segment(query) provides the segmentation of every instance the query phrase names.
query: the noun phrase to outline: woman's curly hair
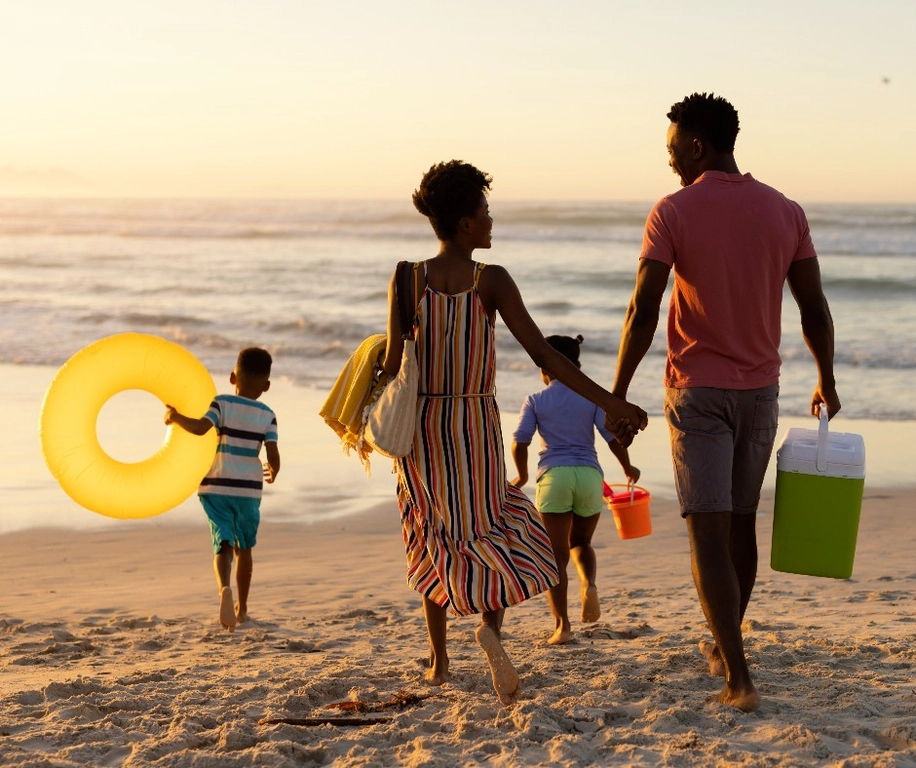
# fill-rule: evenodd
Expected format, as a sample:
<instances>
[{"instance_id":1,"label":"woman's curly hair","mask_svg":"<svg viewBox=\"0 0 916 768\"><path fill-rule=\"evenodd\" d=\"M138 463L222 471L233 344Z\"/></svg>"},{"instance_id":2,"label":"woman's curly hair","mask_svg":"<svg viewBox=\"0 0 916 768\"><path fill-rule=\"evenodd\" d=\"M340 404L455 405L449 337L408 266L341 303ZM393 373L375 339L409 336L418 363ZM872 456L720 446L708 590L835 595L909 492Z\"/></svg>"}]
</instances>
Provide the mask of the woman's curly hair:
<instances>
[{"instance_id":1,"label":"woman's curly hair","mask_svg":"<svg viewBox=\"0 0 916 768\"><path fill-rule=\"evenodd\" d=\"M422 178L419 188L415 190L412 197L414 205L419 212L428 218L438 238L443 241L450 241L456 236L459 221L464 217L474 216L481 202L481 197L489 191L492 177L469 164L459 160L452 160L433 165Z\"/></svg>"}]
</instances>

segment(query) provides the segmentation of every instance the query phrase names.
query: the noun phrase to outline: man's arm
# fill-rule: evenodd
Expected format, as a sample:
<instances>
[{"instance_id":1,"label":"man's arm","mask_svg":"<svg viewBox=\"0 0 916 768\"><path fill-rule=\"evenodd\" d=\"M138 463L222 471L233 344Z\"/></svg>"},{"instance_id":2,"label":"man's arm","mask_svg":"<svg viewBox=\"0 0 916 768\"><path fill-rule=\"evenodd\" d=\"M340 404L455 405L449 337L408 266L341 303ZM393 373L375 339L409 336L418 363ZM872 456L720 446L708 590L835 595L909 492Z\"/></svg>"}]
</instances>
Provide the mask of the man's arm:
<instances>
[{"instance_id":1,"label":"man's arm","mask_svg":"<svg viewBox=\"0 0 916 768\"><path fill-rule=\"evenodd\" d=\"M619 347L615 381L612 391L619 397L625 400L629 386L639 364L649 349L658 324L660 304L668 282L670 266L654 259L642 258L639 262L636 279L636 286L627 309Z\"/></svg>"},{"instance_id":2,"label":"man's arm","mask_svg":"<svg viewBox=\"0 0 916 768\"><path fill-rule=\"evenodd\" d=\"M818 382L811 399L811 413L818 417L821 403L826 405L829 419L840 410L841 404L836 390L833 366L834 354L834 331L832 317L822 287L818 258L809 258L794 262L789 269L787 277L790 289L799 308L803 337L814 358L818 374Z\"/></svg>"}]
</instances>

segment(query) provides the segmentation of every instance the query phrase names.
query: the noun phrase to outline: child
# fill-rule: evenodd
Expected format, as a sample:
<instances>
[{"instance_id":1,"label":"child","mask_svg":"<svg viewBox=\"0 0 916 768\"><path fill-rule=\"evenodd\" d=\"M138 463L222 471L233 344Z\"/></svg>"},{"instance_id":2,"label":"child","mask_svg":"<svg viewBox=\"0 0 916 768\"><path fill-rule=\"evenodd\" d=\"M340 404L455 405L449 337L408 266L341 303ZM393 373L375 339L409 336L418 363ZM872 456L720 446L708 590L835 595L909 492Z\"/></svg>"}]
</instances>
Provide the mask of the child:
<instances>
[{"instance_id":1,"label":"child","mask_svg":"<svg viewBox=\"0 0 916 768\"><path fill-rule=\"evenodd\" d=\"M595 448L594 429L598 429L631 482L638 480L641 472L630 463L628 452L605 427L605 413L541 369L541 376L548 388L528 396L522 406L518 425L513 436L512 455L519 475L511 483L521 488L528 480L528 447L536 429L540 434L543 447L539 455L536 483L536 505L549 535L560 574L560 582L548 591L548 600L557 625L549 644L562 644L570 641L571 633L567 609L567 585L566 569L571 554L581 581L582 622L594 622L601 616L596 585L596 562L591 540L604 506L602 473ZM580 346L584 337L554 336L546 337L549 344L579 367Z\"/></svg>"},{"instance_id":2,"label":"child","mask_svg":"<svg viewBox=\"0 0 916 768\"><path fill-rule=\"evenodd\" d=\"M176 424L192 434L203 435L215 426L220 437L214 463L199 487L199 498L209 520L215 555L214 565L220 600L219 619L222 626L230 632L247 619L247 602L253 569L252 553L259 524L262 479L273 484L281 466L277 442L277 423L275 413L266 405L256 401L269 388L272 357L266 350L252 347L242 350L229 380L235 388L235 395L217 395L203 417L193 418L183 415L167 404L165 424ZM236 580L239 601L234 606L230 583L233 553L237 554ZM267 460L262 466L258 456L263 442Z\"/></svg>"}]
</instances>

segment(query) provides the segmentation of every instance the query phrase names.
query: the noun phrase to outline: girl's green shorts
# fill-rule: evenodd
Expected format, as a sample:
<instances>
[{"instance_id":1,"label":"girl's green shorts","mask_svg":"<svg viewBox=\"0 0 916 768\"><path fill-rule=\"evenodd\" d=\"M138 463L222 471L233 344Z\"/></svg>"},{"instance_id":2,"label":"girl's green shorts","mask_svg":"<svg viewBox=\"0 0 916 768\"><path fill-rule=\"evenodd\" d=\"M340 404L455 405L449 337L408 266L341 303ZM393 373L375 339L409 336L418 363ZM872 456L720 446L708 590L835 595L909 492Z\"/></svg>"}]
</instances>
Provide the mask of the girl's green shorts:
<instances>
[{"instance_id":1,"label":"girl's green shorts","mask_svg":"<svg viewBox=\"0 0 916 768\"><path fill-rule=\"evenodd\" d=\"M570 512L583 517L589 517L598 514L606 508L603 496L603 475L599 470L588 466L562 466L549 469L538 478L536 485L536 506L540 513L563 513Z\"/></svg>"}]
</instances>

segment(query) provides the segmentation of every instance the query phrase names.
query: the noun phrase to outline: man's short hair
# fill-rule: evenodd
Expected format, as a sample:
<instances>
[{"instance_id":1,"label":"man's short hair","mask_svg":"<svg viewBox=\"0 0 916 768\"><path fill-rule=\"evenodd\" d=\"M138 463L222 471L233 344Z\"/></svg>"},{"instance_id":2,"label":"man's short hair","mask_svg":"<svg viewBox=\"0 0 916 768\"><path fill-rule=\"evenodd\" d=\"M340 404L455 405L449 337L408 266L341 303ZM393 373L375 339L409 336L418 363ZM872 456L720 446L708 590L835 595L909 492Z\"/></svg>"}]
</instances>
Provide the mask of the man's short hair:
<instances>
[{"instance_id":1,"label":"man's short hair","mask_svg":"<svg viewBox=\"0 0 916 768\"><path fill-rule=\"evenodd\" d=\"M678 125L679 129L708 143L718 152L733 152L739 128L738 114L733 105L724 98L705 93L695 93L672 105L667 115L670 121Z\"/></svg>"}]
</instances>

